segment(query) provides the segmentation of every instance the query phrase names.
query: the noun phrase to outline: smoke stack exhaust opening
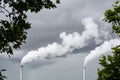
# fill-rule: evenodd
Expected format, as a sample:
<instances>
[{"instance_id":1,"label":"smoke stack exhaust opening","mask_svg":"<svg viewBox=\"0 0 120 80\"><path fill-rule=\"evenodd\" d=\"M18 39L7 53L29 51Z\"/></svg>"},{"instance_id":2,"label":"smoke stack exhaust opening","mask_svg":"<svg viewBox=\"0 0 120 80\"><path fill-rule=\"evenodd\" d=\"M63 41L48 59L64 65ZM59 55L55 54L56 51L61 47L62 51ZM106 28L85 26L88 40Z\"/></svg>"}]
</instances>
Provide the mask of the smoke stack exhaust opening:
<instances>
[{"instance_id":1,"label":"smoke stack exhaust opening","mask_svg":"<svg viewBox=\"0 0 120 80\"><path fill-rule=\"evenodd\" d=\"M23 80L23 65L20 65L20 80Z\"/></svg>"},{"instance_id":2,"label":"smoke stack exhaust opening","mask_svg":"<svg viewBox=\"0 0 120 80\"><path fill-rule=\"evenodd\" d=\"M86 68L87 67L83 66L83 80L86 80Z\"/></svg>"}]
</instances>

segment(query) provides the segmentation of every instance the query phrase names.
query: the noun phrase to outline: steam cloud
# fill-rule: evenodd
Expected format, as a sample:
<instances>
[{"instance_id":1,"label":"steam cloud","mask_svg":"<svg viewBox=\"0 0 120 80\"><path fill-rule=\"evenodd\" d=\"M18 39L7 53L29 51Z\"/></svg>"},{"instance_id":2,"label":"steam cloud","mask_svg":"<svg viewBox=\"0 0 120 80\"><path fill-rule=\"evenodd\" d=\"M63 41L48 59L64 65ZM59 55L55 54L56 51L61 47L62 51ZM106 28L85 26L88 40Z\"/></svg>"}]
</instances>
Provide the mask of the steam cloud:
<instances>
[{"instance_id":1,"label":"steam cloud","mask_svg":"<svg viewBox=\"0 0 120 80\"><path fill-rule=\"evenodd\" d=\"M87 54L89 55L85 57L84 65L85 67L87 63L88 64L92 59L99 57L103 54L112 53L112 49L110 48L116 47L114 46L120 45L120 40L116 38L117 39L112 39L108 41L106 41L101 45L97 47L93 50L89 53L91 54Z\"/></svg>"},{"instance_id":2,"label":"steam cloud","mask_svg":"<svg viewBox=\"0 0 120 80\"><path fill-rule=\"evenodd\" d=\"M93 39L97 42L95 43L99 43L96 41L100 38L99 37L100 32L98 28L99 26L95 23L94 22L92 18L84 18L83 20L82 18L82 23L84 26L84 31L80 34L77 32L75 32L71 34L66 34L66 32L62 32L59 37L61 38L59 39L63 39L62 40L61 44L56 43L58 42L54 42L51 44L49 44L45 47L38 48L38 50L33 50L27 53L28 54L24 56L21 61L21 65L25 64L26 63L34 61L39 61L37 60L41 61L50 58L48 59L53 58L60 57L67 54L68 53L72 52L73 50L82 48L88 45L90 41L89 40Z\"/></svg>"}]
</instances>

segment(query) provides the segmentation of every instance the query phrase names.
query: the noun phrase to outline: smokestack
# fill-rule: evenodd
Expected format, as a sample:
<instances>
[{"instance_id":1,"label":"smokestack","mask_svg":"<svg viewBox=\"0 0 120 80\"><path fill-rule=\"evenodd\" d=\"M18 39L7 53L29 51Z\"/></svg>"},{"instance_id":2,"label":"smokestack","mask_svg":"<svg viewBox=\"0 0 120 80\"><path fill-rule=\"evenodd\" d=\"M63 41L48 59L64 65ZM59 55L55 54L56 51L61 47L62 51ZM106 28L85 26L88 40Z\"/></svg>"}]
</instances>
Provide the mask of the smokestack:
<instances>
[{"instance_id":1,"label":"smokestack","mask_svg":"<svg viewBox=\"0 0 120 80\"><path fill-rule=\"evenodd\" d=\"M87 67L83 66L83 80L86 80L86 68Z\"/></svg>"},{"instance_id":2,"label":"smokestack","mask_svg":"<svg viewBox=\"0 0 120 80\"><path fill-rule=\"evenodd\" d=\"M20 80L23 80L23 65L20 65Z\"/></svg>"}]
</instances>

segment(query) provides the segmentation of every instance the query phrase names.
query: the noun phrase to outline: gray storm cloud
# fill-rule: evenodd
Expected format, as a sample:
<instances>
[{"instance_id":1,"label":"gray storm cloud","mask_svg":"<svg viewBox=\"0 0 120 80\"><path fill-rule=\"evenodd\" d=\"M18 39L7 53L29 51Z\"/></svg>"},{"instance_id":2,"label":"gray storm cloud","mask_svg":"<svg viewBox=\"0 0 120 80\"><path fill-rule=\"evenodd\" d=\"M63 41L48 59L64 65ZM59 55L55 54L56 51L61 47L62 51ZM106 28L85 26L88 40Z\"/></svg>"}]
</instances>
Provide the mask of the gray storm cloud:
<instances>
[{"instance_id":1,"label":"gray storm cloud","mask_svg":"<svg viewBox=\"0 0 120 80\"><path fill-rule=\"evenodd\" d=\"M85 57L84 66L85 66L91 61L94 59L99 57L103 54L105 54L112 53L112 49L110 48L116 47L114 46L120 45L120 40L116 38L114 39L112 39L108 41L106 41L102 44L94 49L95 50L90 51L90 55L89 53L88 56Z\"/></svg>"},{"instance_id":2,"label":"gray storm cloud","mask_svg":"<svg viewBox=\"0 0 120 80\"><path fill-rule=\"evenodd\" d=\"M73 50L82 48L86 46L88 46L88 43L89 45L91 39L94 39L95 42L98 43L97 41L99 41L99 35L100 37L99 33L100 35L99 27L93 20L93 19L89 17L90 18L86 18L82 19L82 23L84 27L84 31L80 34L77 32L75 32L67 34L66 32L62 32L59 36L62 41L60 44L56 42L54 42L51 44L49 44L45 47L41 47L36 50L32 50L25 55L22 59L21 61L21 65L25 65L23 64L31 62L36 61L42 61L48 59L54 58L61 57L67 54L72 52Z\"/></svg>"}]
</instances>

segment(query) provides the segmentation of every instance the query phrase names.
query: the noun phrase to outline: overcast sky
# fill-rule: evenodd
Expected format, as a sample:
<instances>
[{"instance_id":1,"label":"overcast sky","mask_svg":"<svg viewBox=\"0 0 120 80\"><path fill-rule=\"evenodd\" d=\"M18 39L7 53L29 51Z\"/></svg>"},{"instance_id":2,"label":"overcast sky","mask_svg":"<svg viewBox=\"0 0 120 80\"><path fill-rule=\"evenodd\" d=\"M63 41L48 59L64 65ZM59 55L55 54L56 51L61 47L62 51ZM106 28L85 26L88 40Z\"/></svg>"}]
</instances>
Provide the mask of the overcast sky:
<instances>
[{"instance_id":1,"label":"overcast sky","mask_svg":"<svg viewBox=\"0 0 120 80\"><path fill-rule=\"evenodd\" d=\"M40 13L34 14L28 13L28 19L31 23L32 27L28 32L28 36L26 42L26 44L23 44L20 50L16 50L14 51L14 55L10 57L9 59L7 55L1 55L0 58L0 64L1 62L0 68L5 68L8 70L4 73L9 77L5 80L19 80L19 68L20 62L23 56L27 54L30 50L35 50L41 47L45 47L49 44L51 44L54 42L61 44L62 41L59 36L62 32L66 32L66 34L72 34L73 32L77 32L81 35L85 30L85 26L82 22L82 20L86 18L90 18L94 21L92 22L98 25L99 35L97 39L97 44L94 39L93 41L94 37L85 41L89 44L88 45L78 49L76 49L72 52L73 54L68 55L61 58L49 60L50 61L32 63L26 64L24 66L24 80L62 80L82 80L82 69L84 57L92 50L96 47L103 43L104 41L109 40L115 37L111 30L111 26L108 24L103 22L102 20L104 13L105 10L112 7L112 2L113 4L114 0L104 1L106 0L61 0L61 4L57 4L57 8L49 10L43 9ZM96 59L94 60L88 64L87 69L87 80L95 80L97 77L97 70L98 64Z\"/></svg>"}]
</instances>

